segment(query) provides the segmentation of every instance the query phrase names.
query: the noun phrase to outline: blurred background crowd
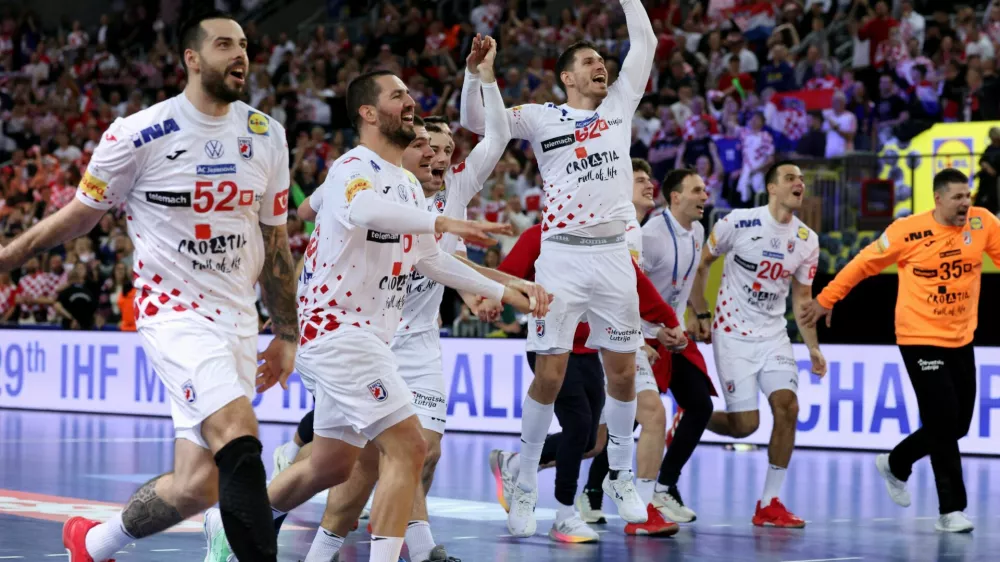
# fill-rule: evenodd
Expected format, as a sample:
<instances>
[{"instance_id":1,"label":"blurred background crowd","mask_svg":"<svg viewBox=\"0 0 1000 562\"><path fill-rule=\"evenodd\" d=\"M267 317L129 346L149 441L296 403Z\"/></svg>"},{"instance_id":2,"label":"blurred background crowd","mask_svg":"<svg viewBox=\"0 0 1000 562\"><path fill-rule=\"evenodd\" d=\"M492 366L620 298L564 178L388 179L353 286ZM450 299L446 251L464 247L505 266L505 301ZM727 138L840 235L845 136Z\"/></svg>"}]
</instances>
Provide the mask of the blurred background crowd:
<instances>
[{"instance_id":1,"label":"blurred background crowd","mask_svg":"<svg viewBox=\"0 0 1000 562\"><path fill-rule=\"evenodd\" d=\"M937 122L990 121L1000 117L1000 87L995 56L1000 50L1000 3L964 5L932 0L749 0L643 0L659 38L655 65L634 123L631 154L649 160L657 180L676 167L695 167L711 189L706 227L729 209L762 203L763 173L777 158L792 157L808 163L876 152L887 143L904 144ZM216 7L234 13L244 24L252 67L246 101L286 125L291 152L294 204L320 186L332 162L354 145L343 94L355 75L381 67L404 78L423 115L445 115L454 124L457 164L477 140L459 127L458 101L469 40L477 33L493 35L499 41L498 78L506 105L565 101L552 69L561 49L584 38L602 48L613 80L630 44L618 0L501 0L383 1L331 0L285 27L274 22L301 3L296 0L215 0ZM0 17L0 245L68 203L105 128L118 117L126 116L179 93L185 83L174 33L182 13L191 7L186 0L110 0L106 11L88 23L8 6ZM29 262L13 275L0 274L0 323L85 329L133 329L130 244L122 214L111 213L88 235ZM471 216L513 223L516 234L536 222L543 185L529 145L514 140L469 210ZM523 330L522 320L509 311L499 323L483 325L451 296L442 308L443 328L457 335L515 336ZM470 248L472 258L495 267L517 238L504 238L494 250ZM291 217L289 226L293 253L304 253L312 226ZM1000 167L1000 129L982 161L982 174L996 175ZM851 252L832 245L827 267L833 271ZM997 211L996 189L980 191L979 202ZM870 238L853 234L853 247Z\"/></svg>"}]
</instances>

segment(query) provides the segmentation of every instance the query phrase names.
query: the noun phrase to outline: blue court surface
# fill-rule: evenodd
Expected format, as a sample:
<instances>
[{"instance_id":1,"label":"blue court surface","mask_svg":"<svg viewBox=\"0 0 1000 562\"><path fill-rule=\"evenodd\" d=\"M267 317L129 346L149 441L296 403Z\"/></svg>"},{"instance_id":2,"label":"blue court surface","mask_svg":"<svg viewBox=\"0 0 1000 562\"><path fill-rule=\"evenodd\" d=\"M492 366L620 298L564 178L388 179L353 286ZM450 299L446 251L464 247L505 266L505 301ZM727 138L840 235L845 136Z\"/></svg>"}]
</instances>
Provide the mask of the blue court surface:
<instances>
[{"instance_id":1,"label":"blue court surface","mask_svg":"<svg viewBox=\"0 0 1000 562\"><path fill-rule=\"evenodd\" d=\"M757 529L749 521L766 473L766 451L736 452L708 444L699 449L682 476L680 490L687 504L697 511L700 518L671 538L625 537L622 521L614 517L601 531L602 543L587 545L556 544L545 536L554 517L553 471L540 475L539 532L533 539L516 541L507 535L504 511L497 505L486 460L490 449L516 447L517 437L450 433L444 440L442 458L429 503L435 539L464 562L625 561L719 560L724 561L950 561L997 560L1000 552L1000 508L991 507L1000 490L991 491L991 479L1000 482L1000 458L965 458L964 465L971 506L966 510L978 527L971 535L951 535L934 531L937 503L929 461L919 463L910 481L914 505L904 510L891 502L876 472L873 453L800 450L795 453L782 497L788 507L809 522L804 530ZM169 419L11 411L0 411L0 560L57 560L66 556L61 544L61 522L74 513L102 520L118 509L138 485L172 467L172 427ZM116 556L119 561L201 561L206 551L199 520L191 520L169 533L138 542ZM322 496L293 512L279 538L281 562L303 559L322 513ZM264 425L261 432L269 472L273 448L292 437L294 425ZM349 537L343 561L368 561L368 537L362 529Z\"/></svg>"}]
</instances>

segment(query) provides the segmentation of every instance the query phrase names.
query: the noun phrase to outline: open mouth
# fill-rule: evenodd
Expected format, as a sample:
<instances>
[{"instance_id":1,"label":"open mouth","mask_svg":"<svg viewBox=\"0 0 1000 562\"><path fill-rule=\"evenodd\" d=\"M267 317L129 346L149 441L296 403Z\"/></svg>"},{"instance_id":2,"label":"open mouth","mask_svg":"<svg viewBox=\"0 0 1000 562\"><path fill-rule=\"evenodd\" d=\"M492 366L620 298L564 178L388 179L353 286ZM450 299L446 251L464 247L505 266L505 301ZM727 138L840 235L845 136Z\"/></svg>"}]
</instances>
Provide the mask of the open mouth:
<instances>
[{"instance_id":1,"label":"open mouth","mask_svg":"<svg viewBox=\"0 0 1000 562\"><path fill-rule=\"evenodd\" d=\"M804 190L802 189L793 189L791 193L794 197L799 198L803 196Z\"/></svg>"},{"instance_id":2,"label":"open mouth","mask_svg":"<svg viewBox=\"0 0 1000 562\"><path fill-rule=\"evenodd\" d=\"M432 176L436 179L443 179L443 176L446 170L446 168L436 168L431 170L431 172Z\"/></svg>"},{"instance_id":3,"label":"open mouth","mask_svg":"<svg viewBox=\"0 0 1000 562\"><path fill-rule=\"evenodd\" d=\"M592 78L593 82L599 84L603 85L607 85L607 76L602 74L603 75L598 75Z\"/></svg>"},{"instance_id":4,"label":"open mouth","mask_svg":"<svg viewBox=\"0 0 1000 562\"><path fill-rule=\"evenodd\" d=\"M412 125L413 123L414 114L412 110L411 111L402 113L401 118L402 121L407 124Z\"/></svg>"},{"instance_id":5,"label":"open mouth","mask_svg":"<svg viewBox=\"0 0 1000 562\"><path fill-rule=\"evenodd\" d=\"M705 206L701 204L699 204L695 206L695 209L701 214L705 213L704 212Z\"/></svg>"},{"instance_id":6,"label":"open mouth","mask_svg":"<svg viewBox=\"0 0 1000 562\"><path fill-rule=\"evenodd\" d=\"M245 81L245 72L242 67L238 67L230 70L229 75L235 78L242 83Z\"/></svg>"}]
</instances>

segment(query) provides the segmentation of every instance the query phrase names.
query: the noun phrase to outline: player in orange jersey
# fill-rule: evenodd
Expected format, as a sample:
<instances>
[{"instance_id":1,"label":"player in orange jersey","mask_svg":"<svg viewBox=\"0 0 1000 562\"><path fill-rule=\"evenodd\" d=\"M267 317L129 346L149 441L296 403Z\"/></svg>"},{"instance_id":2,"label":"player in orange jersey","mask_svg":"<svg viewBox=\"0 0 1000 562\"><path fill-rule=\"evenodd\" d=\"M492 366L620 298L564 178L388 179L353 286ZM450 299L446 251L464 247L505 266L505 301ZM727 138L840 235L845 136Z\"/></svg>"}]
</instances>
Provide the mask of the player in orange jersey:
<instances>
[{"instance_id":1,"label":"player in orange jersey","mask_svg":"<svg viewBox=\"0 0 1000 562\"><path fill-rule=\"evenodd\" d=\"M976 393L976 369L972 340L975 331L984 252L996 262L1000 261L1000 220L986 209L972 206L968 176L950 167L936 174L933 181L935 209L894 221L878 239L857 255L815 299L804 306L803 319L812 324L824 317L829 326L833 305L844 298L857 283L895 263L899 265L899 288L895 318L897 341L917 398L922 426L898 444L891 453L877 456L876 465L894 502L906 508L911 502L906 483L915 462L930 454L940 503L940 516L934 528L947 532L971 532L973 525L963 512L967 505L958 440L967 434L972 419Z\"/></svg>"}]
</instances>

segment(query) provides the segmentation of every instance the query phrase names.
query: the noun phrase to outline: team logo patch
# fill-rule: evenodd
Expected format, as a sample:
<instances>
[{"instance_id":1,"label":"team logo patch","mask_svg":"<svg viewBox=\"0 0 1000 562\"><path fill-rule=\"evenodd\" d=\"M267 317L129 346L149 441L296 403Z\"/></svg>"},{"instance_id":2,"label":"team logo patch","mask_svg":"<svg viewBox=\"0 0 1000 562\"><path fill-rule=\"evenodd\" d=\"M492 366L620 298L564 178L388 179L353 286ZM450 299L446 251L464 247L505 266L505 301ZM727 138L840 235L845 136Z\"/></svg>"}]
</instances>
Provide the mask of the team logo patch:
<instances>
[{"instance_id":1,"label":"team logo patch","mask_svg":"<svg viewBox=\"0 0 1000 562\"><path fill-rule=\"evenodd\" d=\"M250 111L248 117L247 127L249 132L258 135L268 136L269 132L269 120L262 114Z\"/></svg>"},{"instance_id":2,"label":"team logo patch","mask_svg":"<svg viewBox=\"0 0 1000 562\"><path fill-rule=\"evenodd\" d=\"M794 253L795 245L795 241L790 239L787 243L787 251L789 254Z\"/></svg>"},{"instance_id":3,"label":"team logo patch","mask_svg":"<svg viewBox=\"0 0 1000 562\"><path fill-rule=\"evenodd\" d=\"M79 186L81 191L95 201L100 202L104 200L108 183L107 182L99 179L87 171L84 175Z\"/></svg>"},{"instance_id":4,"label":"team logo patch","mask_svg":"<svg viewBox=\"0 0 1000 562\"><path fill-rule=\"evenodd\" d=\"M386 389L381 380L379 379L368 385L368 389L375 400L379 402L384 402L388 398L388 394Z\"/></svg>"},{"instance_id":5,"label":"team logo patch","mask_svg":"<svg viewBox=\"0 0 1000 562\"><path fill-rule=\"evenodd\" d=\"M181 386L184 400L188 403L191 404L195 403L197 398L194 386L191 380L188 380Z\"/></svg>"},{"instance_id":6,"label":"team logo patch","mask_svg":"<svg viewBox=\"0 0 1000 562\"><path fill-rule=\"evenodd\" d=\"M780 240L777 238L771 238L770 240L770 244L771 248L776 250L779 249L780 245Z\"/></svg>"},{"instance_id":7,"label":"team logo patch","mask_svg":"<svg viewBox=\"0 0 1000 562\"><path fill-rule=\"evenodd\" d=\"M970 228L973 230L981 230L983 226L982 221L980 217L973 217L969 220Z\"/></svg>"},{"instance_id":8,"label":"team logo patch","mask_svg":"<svg viewBox=\"0 0 1000 562\"><path fill-rule=\"evenodd\" d=\"M405 202L409 200L409 194L405 185L399 184L397 187L397 191L401 201Z\"/></svg>"},{"instance_id":9,"label":"team logo patch","mask_svg":"<svg viewBox=\"0 0 1000 562\"><path fill-rule=\"evenodd\" d=\"M224 153L224 149L223 145L221 141L215 140L211 140L206 143L204 149L206 154L209 158L216 159L221 158Z\"/></svg>"},{"instance_id":10,"label":"team logo patch","mask_svg":"<svg viewBox=\"0 0 1000 562\"><path fill-rule=\"evenodd\" d=\"M807 240L809 236L809 231L806 227L802 226L798 227L797 236L802 240Z\"/></svg>"},{"instance_id":11,"label":"team logo patch","mask_svg":"<svg viewBox=\"0 0 1000 562\"><path fill-rule=\"evenodd\" d=\"M347 202L350 203L357 194L365 190L372 189L372 185L367 179L358 177L352 180L348 183L345 194Z\"/></svg>"},{"instance_id":12,"label":"team logo patch","mask_svg":"<svg viewBox=\"0 0 1000 562\"><path fill-rule=\"evenodd\" d=\"M434 206L439 212L443 212L445 205L446 201L445 197L446 195L445 191L442 189L435 194L434 199Z\"/></svg>"},{"instance_id":13,"label":"team logo patch","mask_svg":"<svg viewBox=\"0 0 1000 562\"><path fill-rule=\"evenodd\" d=\"M726 384L726 391L731 394L734 393L735 389L735 383L732 381L727 381Z\"/></svg>"},{"instance_id":14,"label":"team logo patch","mask_svg":"<svg viewBox=\"0 0 1000 562\"><path fill-rule=\"evenodd\" d=\"M242 158L247 161L252 160L253 154L252 137L238 137L238 143L239 153Z\"/></svg>"},{"instance_id":15,"label":"team logo patch","mask_svg":"<svg viewBox=\"0 0 1000 562\"><path fill-rule=\"evenodd\" d=\"M972 241L972 239L971 232L967 231L965 231L964 233L963 231L964 244L966 245L970 245Z\"/></svg>"},{"instance_id":16,"label":"team logo patch","mask_svg":"<svg viewBox=\"0 0 1000 562\"><path fill-rule=\"evenodd\" d=\"M545 336L545 319L535 319L536 332L536 336L540 338Z\"/></svg>"}]
</instances>

